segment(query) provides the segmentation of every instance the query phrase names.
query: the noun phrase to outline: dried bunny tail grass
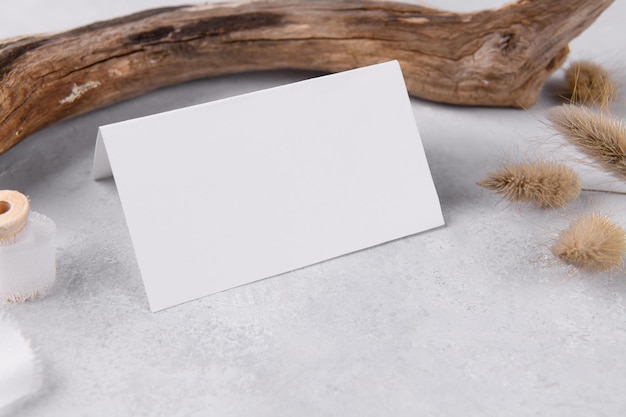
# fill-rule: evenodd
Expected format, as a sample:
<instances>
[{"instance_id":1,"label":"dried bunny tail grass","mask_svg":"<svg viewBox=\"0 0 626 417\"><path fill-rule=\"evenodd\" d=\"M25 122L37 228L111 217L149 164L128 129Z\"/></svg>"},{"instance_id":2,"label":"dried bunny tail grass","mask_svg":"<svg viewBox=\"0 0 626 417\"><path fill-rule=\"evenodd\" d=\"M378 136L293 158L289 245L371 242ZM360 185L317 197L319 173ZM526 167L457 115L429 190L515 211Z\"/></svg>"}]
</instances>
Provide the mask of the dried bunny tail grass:
<instances>
[{"instance_id":1,"label":"dried bunny tail grass","mask_svg":"<svg viewBox=\"0 0 626 417\"><path fill-rule=\"evenodd\" d=\"M626 253L626 233L622 227L610 221L607 217L597 214L588 214L580 217L566 230L562 232L556 243L551 249L552 253L567 264L588 272L600 272L620 269L623 265L623 258Z\"/></svg>"},{"instance_id":2,"label":"dried bunny tail grass","mask_svg":"<svg viewBox=\"0 0 626 417\"><path fill-rule=\"evenodd\" d=\"M601 105L606 107L609 103L617 98L618 94L618 89L609 72L601 66L590 61L581 60L573 63L566 71L565 76L565 80L569 95L572 103Z\"/></svg>"},{"instance_id":3,"label":"dried bunny tail grass","mask_svg":"<svg viewBox=\"0 0 626 417\"><path fill-rule=\"evenodd\" d=\"M547 207L554 208L563 207L577 198L581 190L581 180L577 173L565 165L540 161L523 164L514 164L504 167L495 173L490 173L483 179L476 184L480 186L496 192L511 201L532 203L538 207Z\"/></svg>"},{"instance_id":4,"label":"dried bunny tail grass","mask_svg":"<svg viewBox=\"0 0 626 417\"><path fill-rule=\"evenodd\" d=\"M562 105L548 110L548 118L552 127L580 151L599 164L601 168L622 180L626 179L626 126L620 121L602 113L597 113L586 107L571 105Z\"/></svg>"}]
</instances>

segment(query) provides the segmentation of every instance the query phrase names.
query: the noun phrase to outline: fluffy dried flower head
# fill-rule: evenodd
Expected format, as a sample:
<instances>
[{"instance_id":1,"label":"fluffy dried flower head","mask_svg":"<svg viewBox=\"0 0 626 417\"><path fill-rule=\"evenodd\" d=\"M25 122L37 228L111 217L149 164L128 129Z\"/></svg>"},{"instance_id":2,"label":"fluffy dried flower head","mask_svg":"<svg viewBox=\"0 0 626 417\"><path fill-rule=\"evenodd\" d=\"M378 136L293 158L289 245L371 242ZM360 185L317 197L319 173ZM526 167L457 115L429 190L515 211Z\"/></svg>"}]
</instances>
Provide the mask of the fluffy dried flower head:
<instances>
[{"instance_id":1,"label":"fluffy dried flower head","mask_svg":"<svg viewBox=\"0 0 626 417\"><path fill-rule=\"evenodd\" d=\"M606 106L610 102L616 99L618 90L608 71L599 65L589 61L576 61L566 70L565 79L572 103L593 104Z\"/></svg>"},{"instance_id":2,"label":"fluffy dried flower head","mask_svg":"<svg viewBox=\"0 0 626 417\"><path fill-rule=\"evenodd\" d=\"M597 214L590 214L579 217L567 230L562 232L552 250L554 255L566 263L582 270L590 272L598 272L615 270L623 266L623 258L626 253L626 234L622 227L610 221L607 217Z\"/></svg>"},{"instance_id":3,"label":"fluffy dried flower head","mask_svg":"<svg viewBox=\"0 0 626 417\"><path fill-rule=\"evenodd\" d=\"M538 207L545 207L558 208L566 205L578 197L581 189L581 181L577 173L565 165L540 161L524 164L513 164L505 167L496 172L488 174L485 178L478 182L478 185L493 191L511 201L531 203Z\"/></svg>"},{"instance_id":4,"label":"fluffy dried flower head","mask_svg":"<svg viewBox=\"0 0 626 417\"><path fill-rule=\"evenodd\" d=\"M622 122L604 114L595 112L591 109L584 107L572 105L563 105L549 110L548 117L552 127L580 151L592 160L599 164L602 169L621 179L626 179L626 128Z\"/></svg>"}]
</instances>

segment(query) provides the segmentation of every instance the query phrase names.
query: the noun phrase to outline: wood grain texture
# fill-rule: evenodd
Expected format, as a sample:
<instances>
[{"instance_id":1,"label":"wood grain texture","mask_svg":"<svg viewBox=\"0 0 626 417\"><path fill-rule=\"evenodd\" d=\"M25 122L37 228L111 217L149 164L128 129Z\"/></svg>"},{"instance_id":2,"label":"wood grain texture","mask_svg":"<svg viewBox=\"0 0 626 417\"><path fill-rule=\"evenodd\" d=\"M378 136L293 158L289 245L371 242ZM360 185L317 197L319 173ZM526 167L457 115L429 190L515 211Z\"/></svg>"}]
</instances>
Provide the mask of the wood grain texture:
<instances>
[{"instance_id":1,"label":"wood grain texture","mask_svg":"<svg viewBox=\"0 0 626 417\"><path fill-rule=\"evenodd\" d=\"M273 0L236 4L202 5L156 9L93 24L62 33L29 36L0 41L0 153L4 152L29 135L54 123L161 87L204 77L259 70L280 69L300 69L336 72L394 59L400 60L410 94L429 100L462 105L529 107L535 103L545 80L566 60L568 42L588 27L614 0L522 0L500 9L462 14L440 11L420 6L376 0L318 1Z\"/></svg>"}]
</instances>

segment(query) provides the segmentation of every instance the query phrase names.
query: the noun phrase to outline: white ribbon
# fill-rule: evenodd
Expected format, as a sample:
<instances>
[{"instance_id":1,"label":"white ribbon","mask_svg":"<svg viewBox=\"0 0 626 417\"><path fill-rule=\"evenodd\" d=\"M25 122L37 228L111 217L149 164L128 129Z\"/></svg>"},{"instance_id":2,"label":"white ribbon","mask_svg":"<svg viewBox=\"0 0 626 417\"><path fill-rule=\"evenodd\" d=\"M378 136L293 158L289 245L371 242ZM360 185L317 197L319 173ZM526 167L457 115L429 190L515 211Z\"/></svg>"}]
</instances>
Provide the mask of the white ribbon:
<instances>
[{"instance_id":1,"label":"white ribbon","mask_svg":"<svg viewBox=\"0 0 626 417\"><path fill-rule=\"evenodd\" d=\"M38 361L35 353L31 347L29 342L23 337L16 326L10 321L4 317L0 317L0 408L4 407L37 391L41 384L41 374Z\"/></svg>"}]
</instances>

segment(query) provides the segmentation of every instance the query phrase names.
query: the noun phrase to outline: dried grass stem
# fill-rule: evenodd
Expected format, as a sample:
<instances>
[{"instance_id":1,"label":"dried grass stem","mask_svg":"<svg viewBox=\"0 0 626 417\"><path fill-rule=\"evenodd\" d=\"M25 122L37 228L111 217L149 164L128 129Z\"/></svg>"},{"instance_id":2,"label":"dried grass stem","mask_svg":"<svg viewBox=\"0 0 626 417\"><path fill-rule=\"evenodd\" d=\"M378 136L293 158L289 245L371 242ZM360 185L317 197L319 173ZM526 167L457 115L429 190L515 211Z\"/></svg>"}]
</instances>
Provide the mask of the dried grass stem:
<instances>
[{"instance_id":1,"label":"dried grass stem","mask_svg":"<svg viewBox=\"0 0 626 417\"><path fill-rule=\"evenodd\" d=\"M565 77L566 84L571 102L575 104L592 104L607 107L609 103L617 98L618 90L609 72L601 66L590 61L583 60L575 62L566 70Z\"/></svg>"},{"instance_id":2,"label":"dried grass stem","mask_svg":"<svg viewBox=\"0 0 626 417\"><path fill-rule=\"evenodd\" d=\"M623 266L623 258L626 254L626 233L622 227L610 221L607 217L597 214L588 214L580 217L566 230L562 232L552 249L552 253L567 264L588 272L598 272L616 270Z\"/></svg>"},{"instance_id":3,"label":"dried grass stem","mask_svg":"<svg viewBox=\"0 0 626 417\"><path fill-rule=\"evenodd\" d=\"M563 105L549 110L548 117L552 127L581 152L594 161L604 170L623 180L626 180L626 128L622 122L603 113L597 113L591 109L585 107L572 105Z\"/></svg>"},{"instance_id":4,"label":"dried grass stem","mask_svg":"<svg viewBox=\"0 0 626 417\"><path fill-rule=\"evenodd\" d=\"M504 167L496 172L490 173L483 179L476 184L480 186L496 192L511 201L531 203L538 207L549 207L554 208L563 207L578 197L581 189L581 181L577 173L568 167L557 163L539 161L522 164L514 164Z\"/></svg>"}]
</instances>

